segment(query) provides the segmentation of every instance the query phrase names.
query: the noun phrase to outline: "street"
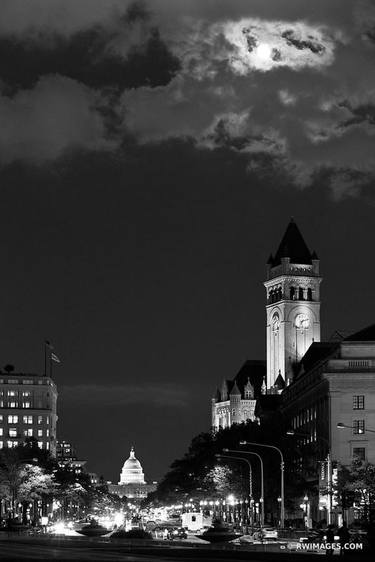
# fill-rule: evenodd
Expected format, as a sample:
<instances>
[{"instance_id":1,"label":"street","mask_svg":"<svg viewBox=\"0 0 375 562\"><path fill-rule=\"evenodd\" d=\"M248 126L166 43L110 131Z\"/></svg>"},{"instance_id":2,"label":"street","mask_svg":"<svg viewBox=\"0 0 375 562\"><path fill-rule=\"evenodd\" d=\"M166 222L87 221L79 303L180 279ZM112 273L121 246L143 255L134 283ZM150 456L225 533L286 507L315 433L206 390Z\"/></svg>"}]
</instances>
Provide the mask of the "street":
<instances>
[{"instance_id":1,"label":"street","mask_svg":"<svg viewBox=\"0 0 375 562\"><path fill-rule=\"evenodd\" d=\"M275 548L273 552L257 552L249 548L245 549L241 548L235 551L210 548L205 549L201 548L182 547L170 544L164 546L150 545L143 545L131 546L127 544L80 540L79 541L65 540L54 541L31 538L4 538L0 542L0 559L4 562L8 560L45 560L49 559L61 561L65 560L74 561L90 560L111 561L120 560L126 562L174 562L182 559L193 560L197 562L209 559L213 562L224 560L232 561L239 560L247 560L251 557L252 562L274 560L289 562L292 557L296 562L300 560L305 562L312 557L316 558L317 553L293 553L289 551L279 551ZM360 554L360 559L366 560L368 556ZM359 560L357 552L357 559L348 555L348 559Z\"/></svg>"}]
</instances>

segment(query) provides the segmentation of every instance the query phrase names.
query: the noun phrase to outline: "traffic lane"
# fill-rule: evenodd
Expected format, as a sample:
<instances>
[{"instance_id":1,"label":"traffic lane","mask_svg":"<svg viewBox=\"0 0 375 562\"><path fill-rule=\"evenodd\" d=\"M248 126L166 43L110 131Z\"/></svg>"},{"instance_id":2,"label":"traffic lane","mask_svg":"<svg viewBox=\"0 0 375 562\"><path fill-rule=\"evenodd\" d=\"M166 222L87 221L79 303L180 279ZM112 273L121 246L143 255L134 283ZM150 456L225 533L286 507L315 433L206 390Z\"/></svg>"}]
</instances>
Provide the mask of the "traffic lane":
<instances>
[{"instance_id":1,"label":"traffic lane","mask_svg":"<svg viewBox=\"0 0 375 562\"><path fill-rule=\"evenodd\" d=\"M203 555L185 557L181 557L177 551L175 555L170 553L166 556L161 552L150 554L136 554L126 553L120 550L113 549L109 545L105 548L98 548L93 546L88 548L77 547L65 545L59 547L47 545L24 544L13 542L4 542L0 544L0 558L1 562L20 560L51 560L77 562L89 560L107 562L119 561L124 562L181 562L182 558L196 562L203 562L209 560L212 562L221 562L225 560L228 562L233 562L238 559L232 558L228 552L226 557L221 556L217 558L211 555L207 557ZM260 559L252 558L252 562L261 562Z\"/></svg>"}]
</instances>

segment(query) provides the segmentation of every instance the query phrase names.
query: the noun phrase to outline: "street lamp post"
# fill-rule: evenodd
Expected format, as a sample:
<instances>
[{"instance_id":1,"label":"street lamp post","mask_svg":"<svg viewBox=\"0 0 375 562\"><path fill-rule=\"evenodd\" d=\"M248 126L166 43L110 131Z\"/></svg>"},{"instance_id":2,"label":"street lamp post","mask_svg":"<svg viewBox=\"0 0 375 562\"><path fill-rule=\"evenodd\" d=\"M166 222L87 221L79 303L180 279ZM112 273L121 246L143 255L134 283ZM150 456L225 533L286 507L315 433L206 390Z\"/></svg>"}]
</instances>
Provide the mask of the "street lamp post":
<instances>
[{"instance_id":1,"label":"street lamp post","mask_svg":"<svg viewBox=\"0 0 375 562\"><path fill-rule=\"evenodd\" d=\"M349 429L353 429L353 426L350 426L340 422L338 423L337 424L337 428L340 429L348 428ZM366 432L364 431L368 432L375 433L375 431L374 429L370 429L366 427L363 430L359 430L359 434L362 434Z\"/></svg>"},{"instance_id":2,"label":"street lamp post","mask_svg":"<svg viewBox=\"0 0 375 562\"><path fill-rule=\"evenodd\" d=\"M252 511L253 501L253 489L252 470L252 466L249 460L245 459L242 457L232 456L219 454L215 454L215 456L219 459L223 458L234 459L242 461L247 463L249 468L249 506L250 520L251 518L250 524L253 525L253 515Z\"/></svg>"},{"instance_id":3,"label":"street lamp post","mask_svg":"<svg viewBox=\"0 0 375 562\"><path fill-rule=\"evenodd\" d=\"M281 450L277 446L257 443L255 442L241 441L239 445L245 445L258 446L273 449L279 453L281 461L280 466L281 473L280 492L281 490L280 497L280 527L284 530L285 522L285 502L284 479L284 474L285 466L283 454Z\"/></svg>"},{"instance_id":4,"label":"street lamp post","mask_svg":"<svg viewBox=\"0 0 375 562\"><path fill-rule=\"evenodd\" d=\"M261 496L260 500L261 506L261 525L263 528L264 524L264 470L263 461L261 457L258 453L240 450L233 450L225 448L224 447L223 452L228 453L233 453L242 455L246 454L255 456L259 459L260 463L261 471ZM235 457L230 457L233 458ZM244 457L239 457L242 458Z\"/></svg>"},{"instance_id":5,"label":"street lamp post","mask_svg":"<svg viewBox=\"0 0 375 562\"><path fill-rule=\"evenodd\" d=\"M332 463L331 458L330 445L329 440L325 438L320 436L316 436L317 439L323 441L327 446L328 451L326 459L327 465L327 477L328 499L329 503L327 517L327 523L329 526L332 522L332 493L333 495L332 488ZM287 435L296 436L301 436L305 437L310 435L309 434L296 432L293 430L289 430L291 431L287 431Z\"/></svg>"}]
</instances>

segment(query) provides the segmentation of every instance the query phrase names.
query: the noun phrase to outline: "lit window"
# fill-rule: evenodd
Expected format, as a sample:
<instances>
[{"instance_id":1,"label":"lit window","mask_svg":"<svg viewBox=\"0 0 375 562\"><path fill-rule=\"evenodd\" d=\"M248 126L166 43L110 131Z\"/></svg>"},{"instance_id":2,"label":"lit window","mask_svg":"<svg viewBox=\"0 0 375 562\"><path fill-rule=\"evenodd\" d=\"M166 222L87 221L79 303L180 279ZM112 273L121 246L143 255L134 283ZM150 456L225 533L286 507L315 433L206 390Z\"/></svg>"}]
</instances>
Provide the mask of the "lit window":
<instances>
[{"instance_id":1,"label":"lit window","mask_svg":"<svg viewBox=\"0 0 375 562\"><path fill-rule=\"evenodd\" d=\"M7 393L8 397L15 397L16 395L16 391L12 390L9 390Z\"/></svg>"},{"instance_id":2,"label":"lit window","mask_svg":"<svg viewBox=\"0 0 375 562\"><path fill-rule=\"evenodd\" d=\"M48 429L46 429L46 436L49 437L50 435L50 430Z\"/></svg>"},{"instance_id":3,"label":"lit window","mask_svg":"<svg viewBox=\"0 0 375 562\"><path fill-rule=\"evenodd\" d=\"M1 413L0 418L0 422L4 421L3 420L3 416Z\"/></svg>"},{"instance_id":4,"label":"lit window","mask_svg":"<svg viewBox=\"0 0 375 562\"><path fill-rule=\"evenodd\" d=\"M33 429L31 428L27 428L29 429L24 429L24 436L27 437L32 437L33 435Z\"/></svg>"},{"instance_id":5,"label":"lit window","mask_svg":"<svg viewBox=\"0 0 375 562\"><path fill-rule=\"evenodd\" d=\"M12 402L14 401L10 402L9 403L9 407L12 408L18 408L18 402Z\"/></svg>"},{"instance_id":6,"label":"lit window","mask_svg":"<svg viewBox=\"0 0 375 562\"><path fill-rule=\"evenodd\" d=\"M22 408L30 408L30 404L31 406L30 402L23 402L22 404Z\"/></svg>"},{"instance_id":7,"label":"lit window","mask_svg":"<svg viewBox=\"0 0 375 562\"><path fill-rule=\"evenodd\" d=\"M353 420L353 434L364 434L365 432L365 420Z\"/></svg>"},{"instance_id":8,"label":"lit window","mask_svg":"<svg viewBox=\"0 0 375 562\"><path fill-rule=\"evenodd\" d=\"M0 441L0 449L4 448L3 447L3 441Z\"/></svg>"},{"instance_id":9,"label":"lit window","mask_svg":"<svg viewBox=\"0 0 375 562\"><path fill-rule=\"evenodd\" d=\"M46 420L47 425L50 423L49 416L48 417L47 415Z\"/></svg>"},{"instance_id":10,"label":"lit window","mask_svg":"<svg viewBox=\"0 0 375 562\"><path fill-rule=\"evenodd\" d=\"M38 441L38 447L41 449L43 449L43 442L42 441Z\"/></svg>"},{"instance_id":11,"label":"lit window","mask_svg":"<svg viewBox=\"0 0 375 562\"><path fill-rule=\"evenodd\" d=\"M26 398L31 396L31 392L29 391L25 391L23 392L22 393L22 397Z\"/></svg>"},{"instance_id":12,"label":"lit window","mask_svg":"<svg viewBox=\"0 0 375 562\"><path fill-rule=\"evenodd\" d=\"M9 437L17 437L17 428L9 428Z\"/></svg>"},{"instance_id":13,"label":"lit window","mask_svg":"<svg viewBox=\"0 0 375 562\"><path fill-rule=\"evenodd\" d=\"M50 446L49 442L47 442L46 445L46 449L49 450Z\"/></svg>"},{"instance_id":14,"label":"lit window","mask_svg":"<svg viewBox=\"0 0 375 562\"><path fill-rule=\"evenodd\" d=\"M356 395L354 396L353 397L353 409L356 410L360 410L364 409L364 395Z\"/></svg>"},{"instance_id":15,"label":"lit window","mask_svg":"<svg viewBox=\"0 0 375 562\"><path fill-rule=\"evenodd\" d=\"M38 437L42 437L43 435L43 430L39 429L37 431L37 435Z\"/></svg>"},{"instance_id":16,"label":"lit window","mask_svg":"<svg viewBox=\"0 0 375 562\"><path fill-rule=\"evenodd\" d=\"M18 446L18 441L14 441L8 440L7 443L7 447L9 448L13 448Z\"/></svg>"},{"instance_id":17,"label":"lit window","mask_svg":"<svg viewBox=\"0 0 375 562\"><path fill-rule=\"evenodd\" d=\"M3 436L3 428L0 427L0 436Z\"/></svg>"},{"instance_id":18,"label":"lit window","mask_svg":"<svg viewBox=\"0 0 375 562\"><path fill-rule=\"evenodd\" d=\"M8 415L8 424L14 424L18 423L18 416L16 415Z\"/></svg>"},{"instance_id":19,"label":"lit window","mask_svg":"<svg viewBox=\"0 0 375 562\"><path fill-rule=\"evenodd\" d=\"M32 424L33 422L33 416L29 415L24 415L23 418L23 423L26 424Z\"/></svg>"},{"instance_id":20,"label":"lit window","mask_svg":"<svg viewBox=\"0 0 375 562\"><path fill-rule=\"evenodd\" d=\"M33 380L26 379L22 381L24 385L31 385L33 384Z\"/></svg>"},{"instance_id":21,"label":"lit window","mask_svg":"<svg viewBox=\"0 0 375 562\"><path fill-rule=\"evenodd\" d=\"M366 458L366 449L363 447L359 447L357 448L353 448L353 457L355 457L362 461L364 461Z\"/></svg>"},{"instance_id":22,"label":"lit window","mask_svg":"<svg viewBox=\"0 0 375 562\"><path fill-rule=\"evenodd\" d=\"M43 417L42 415L38 415L37 422L39 425L43 423Z\"/></svg>"}]
</instances>

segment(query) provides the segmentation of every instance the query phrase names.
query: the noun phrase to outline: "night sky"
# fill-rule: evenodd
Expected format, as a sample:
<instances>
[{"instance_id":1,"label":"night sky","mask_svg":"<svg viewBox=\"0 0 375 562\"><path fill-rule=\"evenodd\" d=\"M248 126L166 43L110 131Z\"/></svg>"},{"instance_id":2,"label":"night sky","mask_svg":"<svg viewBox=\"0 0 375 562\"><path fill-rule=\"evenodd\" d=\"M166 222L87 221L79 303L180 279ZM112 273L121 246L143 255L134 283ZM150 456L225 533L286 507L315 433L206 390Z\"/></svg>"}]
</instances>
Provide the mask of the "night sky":
<instances>
[{"instance_id":1,"label":"night sky","mask_svg":"<svg viewBox=\"0 0 375 562\"><path fill-rule=\"evenodd\" d=\"M311 249L319 253L322 275L322 334L327 339L335 329L354 331L375 322L373 241L375 230L374 182L375 174L375 2L328 0L150 0L144 3L121 0L2 0L0 4L0 209L1 301L0 365L11 363L21 372L43 371L43 341L49 338L62 362L53 368L58 390L58 438L73 441L81 458L88 458L88 468L115 482L132 443L149 479L160 479L174 459L184 453L193 435L210 428L210 398L224 377L232 378L246 359L265 357L265 262L275 250L292 215Z\"/></svg>"}]
</instances>

